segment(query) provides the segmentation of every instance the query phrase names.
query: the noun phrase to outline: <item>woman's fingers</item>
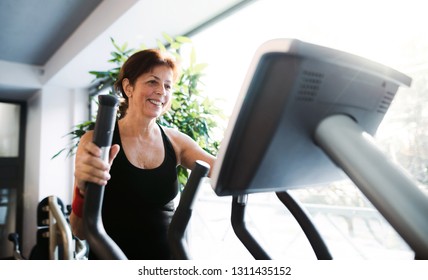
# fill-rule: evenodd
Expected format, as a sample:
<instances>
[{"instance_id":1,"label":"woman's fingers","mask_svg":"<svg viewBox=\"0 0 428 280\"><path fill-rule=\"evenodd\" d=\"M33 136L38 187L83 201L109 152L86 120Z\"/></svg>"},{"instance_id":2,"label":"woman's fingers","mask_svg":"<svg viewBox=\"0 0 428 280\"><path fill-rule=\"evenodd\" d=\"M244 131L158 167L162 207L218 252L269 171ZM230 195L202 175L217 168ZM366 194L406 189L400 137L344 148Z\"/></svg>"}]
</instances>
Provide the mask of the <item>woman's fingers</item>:
<instances>
[{"instance_id":1,"label":"woman's fingers","mask_svg":"<svg viewBox=\"0 0 428 280\"><path fill-rule=\"evenodd\" d=\"M103 169L95 168L94 166L86 164L78 164L80 165L76 165L75 174L76 178L80 181L87 182L91 182L100 185L106 185L108 180L110 179L109 169ZM79 184L79 189L85 186L80 186L82 184Z\"/></svg>"},{"instance_id":2,"label":"woman's fingers","mask_svg":"<svg viewBox=\"0 0 428 280\"><path fill-rule=\"evenodd\" d=\"M88 182L92 182L101 185L105 185L110 178L109 170L107 169L102 169L96 168L91 165L82 165L80 169L79 170L79 177L80 179Z\"/></svg>"},{"instance_id":3,"label":"woman's fingers","mask_svg":"<svg viewBox=\"0 0 428 280\"><path fill-rule=\"evenodd\" d=\"M84 188L84 182L91 182L100 185L106 185L110 177L109 171L110 169L110 164L104 161L100 158L101 154L101 149L92 142L88 142L81 148L83 148L76 157L75 172L76 179L80 182L78 185L79 189Z\"/></svg>"},{"instance_id":4,"label":"woman's fingers","mask_svg":"<svg viewBox=\"0 0 428 280\"><path fill-rule=\"evenodd\" d=\"M101 157L102 153L101 148L98 147L95 143L91 142L87 142L83 147L83 150L87 153L95 157Z\"/></svg>"}]
</instances>

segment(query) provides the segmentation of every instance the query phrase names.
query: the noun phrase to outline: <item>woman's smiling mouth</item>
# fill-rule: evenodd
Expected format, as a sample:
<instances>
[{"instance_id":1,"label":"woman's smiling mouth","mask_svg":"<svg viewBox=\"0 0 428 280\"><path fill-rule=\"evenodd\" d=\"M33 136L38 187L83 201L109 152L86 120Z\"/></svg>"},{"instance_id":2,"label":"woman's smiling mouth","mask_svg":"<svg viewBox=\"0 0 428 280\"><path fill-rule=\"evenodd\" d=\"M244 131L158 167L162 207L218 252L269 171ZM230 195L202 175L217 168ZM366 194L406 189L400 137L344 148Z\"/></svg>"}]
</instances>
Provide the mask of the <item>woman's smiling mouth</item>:
<instances>
[{"instance_id":1,"label":"woman's smiling mouth","mask_svg":"<svg viewBox=\"0 0 428 280\"><path fill-rule=\"evenodd\" d=\"M164 103L160 102L162 101L152 99L148 99L149 102L157 106L163 106Z\"/></svg>"}]
</instances>

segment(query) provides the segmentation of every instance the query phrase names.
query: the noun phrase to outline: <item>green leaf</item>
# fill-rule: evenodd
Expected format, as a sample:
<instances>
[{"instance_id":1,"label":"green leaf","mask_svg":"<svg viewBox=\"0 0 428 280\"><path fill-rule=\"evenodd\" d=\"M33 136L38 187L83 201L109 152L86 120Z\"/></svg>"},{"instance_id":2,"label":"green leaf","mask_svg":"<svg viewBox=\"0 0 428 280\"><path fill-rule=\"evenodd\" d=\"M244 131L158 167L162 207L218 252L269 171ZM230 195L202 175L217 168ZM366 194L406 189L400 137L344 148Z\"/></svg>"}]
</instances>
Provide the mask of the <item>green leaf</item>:
<instances>
[{"instance_id":1,"label":"green leaf","mask_svg":"<svg viewBox=\"0 0 428 280\"><path fill-rule=\"evenodd\" d=\"M162 42L159 40L157 40L157 44L160 51L165 52L166 52L166 49L163 43L164 42Z\"/></svg>"},{"instance_id":2,"label":"green leaf","mask_svg":"<svg viewBox=\"0 0 428 280\"><path fill-rule=\"evenodd\" d=\"M62 149L53 156L50 158L52 159L56 158L58 156L64 151L67 149L65 148Z\"/></svg>"},{"instance_id":3,"label":"green leaf","mask_svg":"<svg viewBox=\"0 0 428 280\"><path fill-rule=\"evenodd\" d=\"M189 37L183 36L179 36L175 37L175 40L180 43L191 43L192 41Z\"/></svg>"},{"instance_id":4,"label":"green leaf","mask_svg":"<svg viewBox=\"0 0 428 280\"><path fill-rule=\"evenodd\" d=\"M204 71L208 66L208 64L206 63L200 63L195 65L194 64L193 71L196 73L200 73Z\"/></svg>"},{"instance_id":5,"label":"green leaf","mask_svg":"<svg viewBox=\"0 0 428 280\"><path fill-rule=\"evenodd\" d=\"M173 38L169 35L167 33L163 32L162 35L166 41L170 44L172 44L174 42Z\"/></svg>"},{"instance_id":6,"label":"green leaf","mask_svg":"<svg viewBox=\"0 0 428 280\"><path fill-rule=\"evenodd\" d=\"M128 44L126 41L122 46L120 50L121 50L122 53L126 52L128 45Z\"/></svg>"},{"instance_id":7,"label":"green leaf","mask_svg":"<svg viewBox=\"0 0 428 280\"><path fill-rule=\"evenodd\" d=\"M181 48L181 44L176 42L172 42L170 46L172 49L177 50Z\"/></svg>"},{"instance_id":8,"label":"green leaf","mask_svg":"<svg viewBox=\"0 0 428 280\"><path fill-rule=\"evenodd\" d=\"M120 51L121 49L116 43L114 39L111 37L110 38L110 39L113 45L116 50Z\"/></svg>"}]
</instances>

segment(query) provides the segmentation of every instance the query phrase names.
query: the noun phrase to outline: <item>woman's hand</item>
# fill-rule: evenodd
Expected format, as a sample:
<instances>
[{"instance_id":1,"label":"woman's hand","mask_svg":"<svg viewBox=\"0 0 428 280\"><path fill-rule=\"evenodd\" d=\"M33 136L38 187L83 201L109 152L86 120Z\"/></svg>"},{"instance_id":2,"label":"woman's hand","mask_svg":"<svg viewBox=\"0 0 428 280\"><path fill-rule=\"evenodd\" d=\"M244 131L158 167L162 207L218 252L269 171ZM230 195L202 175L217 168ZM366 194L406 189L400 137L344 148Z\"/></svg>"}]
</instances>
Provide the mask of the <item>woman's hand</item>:
<instances>
[{"instance_id":1,"label":"woman's hand","mask_svg":"<svg viewBox=\"0 0 428 280\"><path fill-rule=\"evenodd\" d=\"M92 142L92 133L89 132L82 136L76 155L75 164L75 183L79 189L80 193L84 196L85 188L85 183L88 182L94 183L98 185L104 186L110 178L110 174L109 173L112 162L117 155L120 149L120 146L116 144L111 146L109 156L109 162L104 162L101 158L102 151L97 145Z\"/></svg>"}]
</instances>

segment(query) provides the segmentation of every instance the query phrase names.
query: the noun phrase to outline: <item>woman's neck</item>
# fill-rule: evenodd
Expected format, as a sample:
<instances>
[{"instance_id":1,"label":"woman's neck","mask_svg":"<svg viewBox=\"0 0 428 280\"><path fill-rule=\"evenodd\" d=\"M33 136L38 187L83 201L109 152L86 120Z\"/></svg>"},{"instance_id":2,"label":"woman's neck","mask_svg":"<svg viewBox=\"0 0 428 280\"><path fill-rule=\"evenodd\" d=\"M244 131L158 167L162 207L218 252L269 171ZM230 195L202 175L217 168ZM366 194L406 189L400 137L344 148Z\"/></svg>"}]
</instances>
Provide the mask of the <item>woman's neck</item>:
<instances>
[{"instance_id":1,"label":"woman's neck","mask_svg":"<svg viewBox=\"0 0 428 280\"><path fill-rule=\"evenodd\" d=\"M132 116L131 116L126 115L123 119L119 120L118 125L119 123L121 133L125 136L134 137L150 137L157 128L156 119L151 119L137 118L133 119Z\"/></svg>"}]
</instances>

